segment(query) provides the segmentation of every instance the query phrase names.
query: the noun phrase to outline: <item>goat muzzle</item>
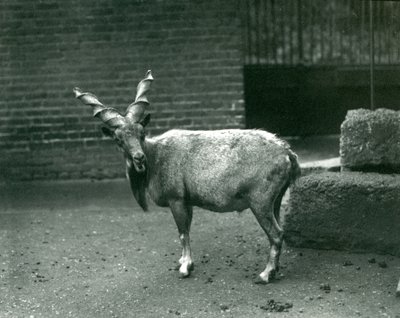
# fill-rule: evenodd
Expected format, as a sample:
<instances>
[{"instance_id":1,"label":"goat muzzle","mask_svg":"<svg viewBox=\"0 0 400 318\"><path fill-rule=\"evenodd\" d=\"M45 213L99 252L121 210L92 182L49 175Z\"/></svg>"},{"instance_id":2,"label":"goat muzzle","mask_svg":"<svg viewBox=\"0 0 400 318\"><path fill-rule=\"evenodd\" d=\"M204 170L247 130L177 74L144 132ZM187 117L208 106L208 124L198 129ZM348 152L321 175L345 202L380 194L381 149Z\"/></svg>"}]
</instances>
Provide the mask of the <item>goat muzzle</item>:
<instances>
[{"instance_id":1,"label":"goat muzzle","mask_svg":"<svg viewBox=\"0 0 400 318\"><path fill-rule=\"evenodd\" d=\"M144 172L146 167L145 168L146 159L145 155L142 153L137 153L132 156L132 162L136 171L139 173L143 173Z\"/></svg>"}]
</instances>

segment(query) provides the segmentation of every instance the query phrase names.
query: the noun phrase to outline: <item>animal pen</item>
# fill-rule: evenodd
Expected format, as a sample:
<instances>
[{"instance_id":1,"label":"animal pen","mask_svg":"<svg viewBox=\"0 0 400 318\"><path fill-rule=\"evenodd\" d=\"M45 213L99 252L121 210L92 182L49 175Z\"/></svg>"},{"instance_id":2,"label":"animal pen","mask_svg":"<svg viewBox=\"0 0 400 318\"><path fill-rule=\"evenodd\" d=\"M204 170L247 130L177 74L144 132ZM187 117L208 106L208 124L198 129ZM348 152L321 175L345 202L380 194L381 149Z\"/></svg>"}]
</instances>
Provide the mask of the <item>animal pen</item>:
<instances>
[{"instance_id":1,"label":"animal pen","mask_svg":"<svg viewBox=\"0 0 400 318\"><path fill-rule=\"evenodd\" d=\"M199 190L218 198L217 204L224 204L221 188L234 188L233 206L241 210L246 188L241 176L246 175L248 185L255 188L258 180L266 186L252 197L259 203L274 174L288 163L283 155L290 152L286 143L263 131L234 130L238 139L226 138L222 146L214 140L226 134L226 130L200 133L206 136L208 148L194 147L181 150L190 136L198 136L200 132L176 130L160 136L170 128L213 131L222 128L242 128L246 125L287 136L337 134L348 108L369 107L370 71L370 2L351 0L165 0L161 1L103 0L49 0L45 1L5 0L1 3L0 47L4 72L0 72L0 111L4 125L0 127L0 294L0 317L255 317L276 316L289 317L400 317L399 297L394 297L400 269L399 218L400 174L351 171L324 171L319 165L305 170L282 202L284 238L279 273L276 264L263 271L264 279L275 274L274 281L256 280L265 263L278 258L276 246L282 243L280 238L271 244L251 212L235 213L209 213L195 204L190 232L195 270L188 245L188 230L192 217L192 208L175 201L175 211L184 233L178 237L174 220L160 199L145 205L146 178L137 178L137 174L150 170L139 150L126 152L134 144L146 145L142 127L147 124L148 138L160 142L146 144L166 148L174 155L183 154L192 159L192 177L179 188L193 191L183 199L199 200ZM376 106L399 109L400 2L373 1ZM128 123L113 108L133 99L137 77L151 67L156 79L149 95L151 116ZM128 177L137 181L133 197L124 174L124 161L112 142L101 136L100 127L91 116L90 107L74 100L71 90L75 85L97 93L104 103L104 108L94 96L75 89L76 97L94 108L96 116L111 127L108 132L125 151ZM191 161L161 159L155 165L161 172L168 171L167 161L177 166L169 175L178 178ZM378 131L376 137L400 134L400 120ZM248 147L245 135L261 141L250 150L233 151L240 143ZM145 101L139 93L127 117L137 117L137 103ZM166 189L169 179L161 175L151 179L161 184L154 189ZM300 163L316 164L309 152L299 153ZM350 116L346 130L349 151L354 132ZM370 133L363 120L358 127L360 140ZM348 151L346 168L351 169L356 156ZM390 138L380 138L375 144L394 144ZM313 144L313 152L321 156L321 146ZM395 159L400 150L392 148L389 157ZM367 249L369 253L353 253L355 247ZM381 115L392 120L392 111L387 110ZM150 208L148 213L142 213L140 205ZM243 101L243 68L246 106ZM268 140L275 145L265 151ZM278 214L279 208L274 202L274 213ZM227 173L214 183L223 170ZM268 159L259 155L268 151ZM226 203L222 210L231 209Z\"/></svg>"},{"instance_id":2,"label":"animal pen","mask_svg":"<svg viewBox=\"0 0 400 318\"><path fill-rule=\"evenodd\" d=\"M399 87L400 39L400 2L386 1L333 0L335 1L309 0L278 1L272 0L255 0L244 2L244 25L243 31L245 58L244 75L247 127L261 127L289 136L338 134L340 125L348 109L364 107L369 108L371 104L371 91L375 92L374 100L377 108L382 107L400 109ZM371 77L376 87L371 90ZM371 76L371 64L375 75Z\"/></svg>"}]
</instances>

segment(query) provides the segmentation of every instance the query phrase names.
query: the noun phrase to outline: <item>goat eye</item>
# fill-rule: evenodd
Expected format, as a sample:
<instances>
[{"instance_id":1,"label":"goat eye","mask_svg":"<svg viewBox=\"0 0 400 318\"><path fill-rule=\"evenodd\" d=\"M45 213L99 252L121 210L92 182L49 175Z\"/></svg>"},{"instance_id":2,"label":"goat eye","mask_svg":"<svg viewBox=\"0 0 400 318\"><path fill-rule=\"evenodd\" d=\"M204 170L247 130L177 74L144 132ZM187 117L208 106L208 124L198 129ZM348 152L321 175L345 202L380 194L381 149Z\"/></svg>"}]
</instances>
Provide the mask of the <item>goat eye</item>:
<instances>
[{"instance_id":1,"label":"goat eye","mask_svg":"<svg viewBox=\"0 0 400 318\"><path fill-rule=\"evenodd\" d=\"M116 142L118 146L122 147L122 141L120 139L116 139Z\"/></svg>"}]
</instances>

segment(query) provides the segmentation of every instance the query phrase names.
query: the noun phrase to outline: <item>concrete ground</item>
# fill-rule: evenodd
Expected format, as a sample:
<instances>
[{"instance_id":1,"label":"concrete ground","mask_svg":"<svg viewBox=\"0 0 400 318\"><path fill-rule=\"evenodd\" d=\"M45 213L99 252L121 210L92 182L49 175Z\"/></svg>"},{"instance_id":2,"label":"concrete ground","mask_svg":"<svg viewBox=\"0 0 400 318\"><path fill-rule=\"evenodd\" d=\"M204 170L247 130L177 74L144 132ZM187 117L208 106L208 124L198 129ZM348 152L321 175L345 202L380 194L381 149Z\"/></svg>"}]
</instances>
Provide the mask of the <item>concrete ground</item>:
<instances>
[{"instance_id":1,"label":"concrete ground","mask_svg":"<svg viewBox=\"0 0 400 318\"><path fill-rule=\"evenodd\" d=\"M343 252L285 248L281 259L282 269L277 281L268 285L256 285L253 280L263 268L266 261L267 239L250 212L221 214L195 209L191 235L195 269L190 278L180 280L176 267L180 254L180 249L176 227L169 210L152 206L149 213L142 212L131 195L126 180L106 181L37 182L4 184L0 187L0 317L309 317L400 317L400 299L394 295L400 271L400 259L389 255L358 254ZM303 162L337 156L331 149L317 153L307 149L306 141L297 140L300 145L293 144Z\"/></svg>"}]
</instances>

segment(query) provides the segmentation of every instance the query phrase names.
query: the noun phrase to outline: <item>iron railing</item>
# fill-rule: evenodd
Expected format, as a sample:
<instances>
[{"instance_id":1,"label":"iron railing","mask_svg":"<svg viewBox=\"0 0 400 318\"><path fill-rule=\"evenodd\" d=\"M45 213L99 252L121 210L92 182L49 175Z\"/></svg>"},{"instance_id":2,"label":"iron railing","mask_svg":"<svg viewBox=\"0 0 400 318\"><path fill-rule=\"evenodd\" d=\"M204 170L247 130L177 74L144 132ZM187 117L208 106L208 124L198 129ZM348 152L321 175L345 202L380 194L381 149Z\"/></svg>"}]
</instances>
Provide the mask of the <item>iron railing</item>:
<instances>
[{"instance_id":1,"label":"iron railing","mask_svg":"<svg viewBox=\"0 0 400 318\"><path fill-rule=\"evenodd\" d=\"M243 0L245 51L245 64L300 65L370 65L370 7L368 1L360 0ZM400 1L372 1L372 11L374 18L373 32L374 38L374 59L376 65L400 64Z\"/></svg>"}]
</instances>

